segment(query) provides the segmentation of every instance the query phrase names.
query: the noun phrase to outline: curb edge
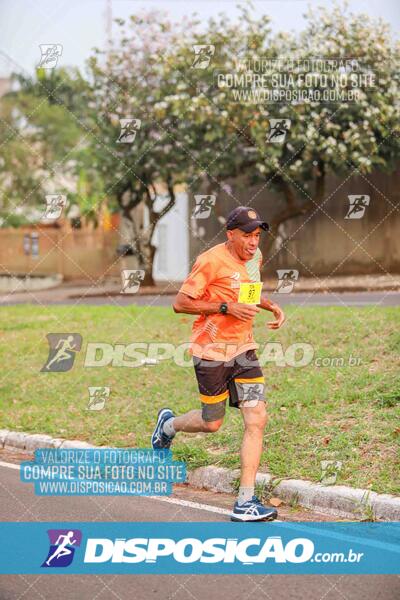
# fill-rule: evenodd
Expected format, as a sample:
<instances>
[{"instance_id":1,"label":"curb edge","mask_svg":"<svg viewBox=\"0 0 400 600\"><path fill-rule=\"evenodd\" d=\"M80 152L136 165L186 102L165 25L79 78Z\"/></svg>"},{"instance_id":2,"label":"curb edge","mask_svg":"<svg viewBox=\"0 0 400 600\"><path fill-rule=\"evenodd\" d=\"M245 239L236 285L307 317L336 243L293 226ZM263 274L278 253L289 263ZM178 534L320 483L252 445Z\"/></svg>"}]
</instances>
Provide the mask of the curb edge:
<instances>
[{"instance_id":1,"label":"curb edge","mask_svg":"<svg viewBox=\"0 0 400 600\"><path fill-rule=\"evenodd\" d=\"M366 520L371 518L390 521L400 521L400 497L387 494L380 494L369 490L341 485L326 486L305 480L287 479L278 480L270 475L263 473L257 473L256 483L273 488L275 494L287 503L294 502L305 508L312 509L327 514L348 519ZM40 447L61 448L94 448L99 447L79 440L69 440L61 438L54 438L45 434L31 434L0 429L0 449L5 448L24 450L31 452ZM194 487L216 492L234 493L233 481L239 476L239 470L231 470L220 467L208 466L199 468L188 472L188 483Z\"/></svg>"}]
</instances>

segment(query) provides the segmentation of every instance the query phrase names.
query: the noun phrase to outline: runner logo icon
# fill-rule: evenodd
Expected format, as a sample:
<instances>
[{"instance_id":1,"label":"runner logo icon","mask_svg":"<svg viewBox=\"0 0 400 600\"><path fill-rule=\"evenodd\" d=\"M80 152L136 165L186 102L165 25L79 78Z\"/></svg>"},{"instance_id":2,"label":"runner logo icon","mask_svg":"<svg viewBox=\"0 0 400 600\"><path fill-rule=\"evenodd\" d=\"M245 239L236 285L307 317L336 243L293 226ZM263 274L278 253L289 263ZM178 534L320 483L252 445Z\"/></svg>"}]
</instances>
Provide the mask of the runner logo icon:
<instances>
[{"instance_id":1,"label":"runner logo icon","mask_svg":"<svg viewBox=\"0 0 400 600\"><path fill-rule=\"evenodd\" d=\"M82 539L82 532L79 530L55 529L51 529L47 531L50 543L48 554L41 567L56 567L56 568L69 566L73 560L76 547L80 546Z\"/></svg>"},{"instance_id":2,"label":"runner logo icon","mask_svg":"<svg viewBox=\"0 0 400 600\"><path fill-rule=\"evenodd\" d=\"M50 333L46 335L49 345L49 354L46 363L41 370L41 372L65 372L70 370L74 363L76 353L81 350L82 342L82 335L75 333Z\"/></svg>"}]
</instances>

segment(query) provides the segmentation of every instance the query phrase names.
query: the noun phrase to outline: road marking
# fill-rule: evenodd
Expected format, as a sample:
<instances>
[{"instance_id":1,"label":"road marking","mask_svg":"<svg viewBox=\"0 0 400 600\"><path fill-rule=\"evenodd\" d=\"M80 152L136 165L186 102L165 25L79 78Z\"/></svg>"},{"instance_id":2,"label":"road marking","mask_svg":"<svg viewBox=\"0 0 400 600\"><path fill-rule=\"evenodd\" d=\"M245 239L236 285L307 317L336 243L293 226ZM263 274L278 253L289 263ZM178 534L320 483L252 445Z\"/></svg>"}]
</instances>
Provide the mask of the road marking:
<instances>
[{"instance_id":1,"label":"road marking","mask_svg":"<svg viewBox=\"0 0 400 600\"><path fill-rule=\"evenodd\" d=\"M19 465L11 464L13 463L8 463L1 461L0 462L0 466L6 467L9 468L18 470L20 469Z\"/></svg>"},{"instance_id":2,"label":"road marking","mask_svg":"<svg viewBox=\"0 0 400 600\"><path fill-rule=\"evenodd\" d=\"M167 502L172 504L176 504L184 506L191 508L203 510L210 512L226 515L230 516L232 511L225 509L204 504L180 499L160 497L161 496L149 496L148 498L162 501ZM283 522L277 519L273 522Z\"/></svg>"},{"instance_id":3,"label":"road marking","mask_svg":"<svg viewBox=\"0 0 400 600\"><path fill-rule=\"evenodd\" d=\"M196 502L179 499L173 498L169 498L158 496L149 496L147 497L154 500L158 500L169 503L188 507L191 508L203 510L210 512L227 515L231 515L231 511L226 509L221 508Z\"/></svg>"},{"instance_id":4,"label":"road marking","mask_svg":"<svg viewBox=\"0 0 400 600\"><path fill-rule=\"evenodd\" d=\"M201 503L190 501L174 498L158 496L146 496L146 498L183 506L190 508L207 511L209 512L226 515L230 515L231 511L229 510ZM10 469L19 470L21 466L10 463L0 461L0 467L2 466ZM281 522L277 518L274 522Z\"/></svg>"}]
</instances>

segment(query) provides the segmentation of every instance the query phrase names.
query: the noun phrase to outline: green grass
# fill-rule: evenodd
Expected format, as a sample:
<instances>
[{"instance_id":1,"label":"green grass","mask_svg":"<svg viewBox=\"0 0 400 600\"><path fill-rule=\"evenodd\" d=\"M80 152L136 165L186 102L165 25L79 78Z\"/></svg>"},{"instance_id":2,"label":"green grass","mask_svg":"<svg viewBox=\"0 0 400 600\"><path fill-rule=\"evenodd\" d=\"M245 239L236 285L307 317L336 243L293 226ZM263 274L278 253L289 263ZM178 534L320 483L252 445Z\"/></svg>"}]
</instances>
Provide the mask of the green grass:
<instances>
[{"instance_id":1,"label":"green grass","mask_svg":"<svg viewBox=\"0 0 400 600\"><path fill-rule=\"evenodd\" d=\"M399 417L400 383L398 376L398 359L400 347L400 310L396 308L292 307L287 310L288 322L280 331L270 332L264 325L270 314L263 312L256 318L255 335L258 342L280 342L284 350L295 341L313 344L315 354L312 363L302 368L279 366L272 362L263 367L266 378L269 420L265 434L265 450L262 457L261 471L268 471L278 478L289 477L319 481L321 474L320 461L333 459L344 463L336 483L367 488L374 491L399 494ZM0 355L1 362L0 389L1 427L30 432L43 432L58 437L83 439L99 445L147 447L158 409L168 404L178 413L199 407L197 384L192 367L179 367L170 359L155 366L83 368L87 342L101 342L127 344L134 342L167 342L178 344L188 340L193 317L174 314L170 308L149 307L71 306L46 308L25 305L2 308L0 320L1 336ZM243 427L239 411L228 408L224 426L215 434L179 434L173 446L175 458L186 460L190 467L209 464L237 468ZM79 332L83 338L83 345L71 370L65 373L40 373L48 354L46 334L52 332ZM88 386L111 386L111 396L103 412L87 411ZM316 367L315 358L344 357L344 366ZM348 366L349 355L361 359L359 366Z\"/></svg>"}]
</instances>

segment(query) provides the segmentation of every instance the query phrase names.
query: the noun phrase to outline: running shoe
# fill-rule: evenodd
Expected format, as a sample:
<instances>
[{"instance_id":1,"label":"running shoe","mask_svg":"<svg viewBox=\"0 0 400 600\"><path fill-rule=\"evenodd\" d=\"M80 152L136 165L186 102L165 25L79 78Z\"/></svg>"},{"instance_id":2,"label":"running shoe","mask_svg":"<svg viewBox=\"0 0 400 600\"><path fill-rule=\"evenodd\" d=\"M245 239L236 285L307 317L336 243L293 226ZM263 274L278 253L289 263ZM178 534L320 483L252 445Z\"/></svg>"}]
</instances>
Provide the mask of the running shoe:
<instances>
[{"instance_id":1,"label":"running shoe","mask_svg":"<svg viewBox=\"0 0 400 600\"><path fill-rule=\"evenodd\" d=\"M237 500L234 505L233 511L231 514L231 520L244 522L251 521L264 521L266 520L271 521L277 518L278 514L276 509L272 507L265 507L260 501L257 496L253 496L252 498L239 506Z\"/></svg>"},{"instance_id":2,"label":"running shoe","mask_svg":"<svg viewBox=\"0 0 400 600\"><path fill-rule=\"evenodd\" d=\"M159 411L158 414L156 426L153 432L151 440L152 446L154 450L170 447L174 436L167 435L163 430L163 426L166 421L172 417L175 417L175 415L169 408L164 408Z\"/></svg>"}]
</instances>

